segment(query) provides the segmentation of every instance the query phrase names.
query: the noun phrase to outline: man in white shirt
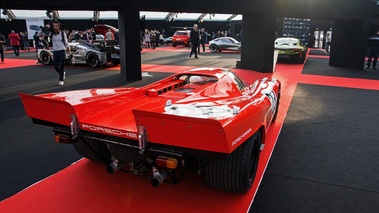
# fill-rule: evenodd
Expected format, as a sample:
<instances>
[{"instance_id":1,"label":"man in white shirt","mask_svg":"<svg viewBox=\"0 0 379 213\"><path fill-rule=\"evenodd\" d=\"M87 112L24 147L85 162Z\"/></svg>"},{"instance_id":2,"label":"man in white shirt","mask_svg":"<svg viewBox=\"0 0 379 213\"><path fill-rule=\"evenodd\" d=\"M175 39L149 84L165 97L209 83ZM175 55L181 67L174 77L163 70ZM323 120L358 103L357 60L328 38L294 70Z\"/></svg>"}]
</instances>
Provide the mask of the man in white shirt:
<instances>
[{"instance_id":1,"label":"man in white shirt","mask_svg":"<svg viewBox=\"0 0 379 213\"><path fill-rule=\"evenodd\" d=\"M60 28L60 24L57 20L53 22L53 27L54 31L52 35L52 46L54 61L53 59L55 69L59 74L59 81L58 85L64 85L65 74L64 69L64 61L66 57L66 50L69 46L68 45L67 37L65 33L66 32L61 31Z\"/></svg>"},{"instance_id":2,"label":"man in white shirt","mask_svg":"<svg viewBox=\"0 0 379 213\"><path fill-rule=\"evenodd\" d=\"M105 40L107 41L111 41L115 40L114 35L111 30L112 29L108 29L107 33L105 35Z\"/></svg>"}]
</instances>

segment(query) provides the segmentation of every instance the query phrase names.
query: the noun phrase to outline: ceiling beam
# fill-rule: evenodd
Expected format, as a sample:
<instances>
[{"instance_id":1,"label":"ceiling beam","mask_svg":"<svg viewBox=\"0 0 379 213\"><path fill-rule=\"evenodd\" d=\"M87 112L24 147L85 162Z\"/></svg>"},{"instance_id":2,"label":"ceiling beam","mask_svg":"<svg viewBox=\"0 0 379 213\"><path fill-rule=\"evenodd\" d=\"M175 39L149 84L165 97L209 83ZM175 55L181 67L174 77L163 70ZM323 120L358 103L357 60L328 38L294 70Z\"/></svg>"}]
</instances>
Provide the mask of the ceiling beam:
<instances>
[{"instance_id":1,"label":"ceiling beam","mask_svg":"<svg viewBox=\"0 0 379 213\"><path fill-rule=\"evenodd\" d=\"M6 20L11 21L13 19L17 18L15 14L13 13L11 9L3 9L2 15L3 14L5 17L6 15Z\"/></svg>"},{"instance_id":2,"label":"ceiling beam","mask_svg":"<svg viewBox=\"0 0 379 213\"><path fill-rule=\"evenodd\" d=\"M204 17L209 13L203 13L197 18L198 22L203 22Z\"/></svg>"},{"instance_id":3,"label":"ceiling beam","mask_svg":"<svg viewBox=\"0 0 379 213\"><path fill-rule=\"evenodd\" d=\"M166 19L165 17L166 22L170 22L171 20L171 22L175 21L174 16L177 17L177 13L175 12L169 12L166 17Z\"/></svg>"},{"instance_id":4,"label":"ceiling beam","mask_svg":"<svg viewBox=\"0 0 379 213\"><path fill-rule=\"evenodd\" d=\"M229 17L226 21L229 22L237 16L239 14L233 14L233 15Z\"/></svg>"}]
</instances>

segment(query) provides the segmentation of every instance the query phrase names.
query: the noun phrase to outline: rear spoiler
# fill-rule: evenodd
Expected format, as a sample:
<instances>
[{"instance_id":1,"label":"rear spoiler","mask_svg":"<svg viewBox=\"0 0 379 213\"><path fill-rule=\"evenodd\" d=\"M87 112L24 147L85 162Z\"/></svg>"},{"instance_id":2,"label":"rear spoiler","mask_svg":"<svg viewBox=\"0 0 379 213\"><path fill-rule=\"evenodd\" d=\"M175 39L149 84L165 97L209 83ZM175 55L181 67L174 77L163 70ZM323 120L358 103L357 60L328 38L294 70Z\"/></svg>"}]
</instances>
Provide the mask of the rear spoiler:
<instances>
[{"instance_id":1,"label":"rear spoiler","mask_svg":"<svg viewBox=\"0 0 379 213\"><path fill-rule=\"evenodd\" d=\"M227 136L222 125L218 120L188 117L174 115L140 110L135 109L132 111L135 118L137 127L139 130L144 129L148 142L167 145L183 147L193 149L224 153L231 153L235 147L232 148L231 144L228 143Z\"/></svg>"},{"instance_id":2,"label":"rear spoiler","mask_svg":"<svg viewBox=\"0 0 379 213\"><path fill-rule=\"evenodd\" d=\"M68 103L64 101L54 100L28 94L20 93L19 95L22 101L25 110L27 115L28 116L34 119L42 120L63 125L70 126L71 120L71 115L75 113L73 106Z\"/></svg>"}]
</instances>

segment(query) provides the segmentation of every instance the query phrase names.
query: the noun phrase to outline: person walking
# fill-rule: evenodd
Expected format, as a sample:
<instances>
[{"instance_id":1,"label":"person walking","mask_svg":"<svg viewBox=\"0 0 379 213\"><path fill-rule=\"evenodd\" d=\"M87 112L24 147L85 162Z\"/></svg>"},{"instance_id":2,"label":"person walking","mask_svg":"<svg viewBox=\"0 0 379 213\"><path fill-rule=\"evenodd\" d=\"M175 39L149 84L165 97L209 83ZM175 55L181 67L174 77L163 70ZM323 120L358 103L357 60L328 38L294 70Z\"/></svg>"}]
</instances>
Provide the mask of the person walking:
<instances>
[{"instance_id":1,"label":"person walking","mask_svg":"<svg viewBox=\"0 0 379 213\"><path fill-rule=\"evenodd\" d=\"M327 33L325 37L325 50L328 54L330 52L331 38L329 33Z\"/></svg>"},{"instance_id":2,"label":"person walking","mask_svg":"<svg viewBox=\"0 0 379 213\"><path fill-rule=\"evenodd\" d=\"M191 51L190 54L189 58L190 57L191 59L192 54L195 54L195 58L198 59L197 53L197 49L199 44L200 37L198 29L198 25L194 23L193 28L190 33L190 41L192 45Z\"/></svg>"},{"instance_id":3,"label":"person walking","mask_svg":"<svg viewBox=\"0 0 379 213\"><path fill-rule=\"evenodd\" d=\"M146 49L151 49L151 37L150 33L148 29L145 29L144 40L146 47Z\"/></svg>"},{"instance_id":4,"label":"person walking","mask_svg":"<svg viewBox=\"0 0 379 213\"><path fill-rule=\"evenodd\" d=\"M370 37L368 41L369 51L368 60L367 64L365 68L368 69L370 68L372 61L372 66L375 71L376 69L377 62L379 51L379 30L377 30L375 34Z\"/></svg>"},{"instance_id":5,"label":"person walking","mask_svg":"<svg viewBox=\"0 0 379 213\"><path fill-rule=\"evenodd\" d=\"M109 28L106 34L105 35L105 39L107 43L111 43L110 42L115 40L114 34L113 33L110 28Z\"/></svg>"},{"instance_id":6,"label":"person walking","mask_svg":"<svg viewBox=\"0 0 379 213\"><path fill-rule=\"evenodd\" d=\"M4 63L4 50L6 42L4 35L0 34L0 50L1 62Z\"/></svg>"},{"instance_id":7,"label":"person walking","mask_svg":"<svg viewBox=\"0 0 379 213\"><path fill-rule=\"evenodd\" d=\"M34 45L37 53L39 48L40 49L42 48L41 44L41 40L38 34L38 32L35 32L34 37L33 35Z\"/></svg>"},{"instance_id":8,"label":"person walking","mask_svg":"<svg viewBox=\"0 0 379 213\"><path fill-rule=\"evenodd\" d=\"M58 85L62 86L63 84L64 86L65 74L66 74L64 70L64 61L66 57L66 50L69 46L68 45L67 37L66 33L61 30L60 29L60 24L58 21L54 21L53 24L53 33L51 37L52 43L54 69L59 73L59 80Z\"/></svg>"},{"instance_id":9,"label":"person walking","mask_svg":"<svg viewBox=\"0 0 379 213\"><path fill-rule=\"evenodd\" d=\"M20 56L19 55L20 38L18 34L17 35L13 29L11 32L12 33L8 35L8 39L10 40L10 45L12 46L16 57Z\"/></svg>"},{"instance_id":10,"label":"person walking","mask_svg":"<svg viewBox=\"0 0 379 213\"><path fill-rule=\"evenodd\" d=\"M200 34L200 38L199 51L198 51L200 54L200 43L202 47L202 53L205 53L205 45L207 41L207 33L205 32L205 28L201 28Z\"/></svg>"},{"instance_id":11,"label":"person walking","mask_svg":"<svg viewBox=\"0 0 379 213\"><path fill-rule=\"evenodd\" d=\"M30 51L30 47L29 43L28 34L26 30L22 35L22 39L21 39L23 42L24 50L26 51Z\"/></svg>"}]
</instances>

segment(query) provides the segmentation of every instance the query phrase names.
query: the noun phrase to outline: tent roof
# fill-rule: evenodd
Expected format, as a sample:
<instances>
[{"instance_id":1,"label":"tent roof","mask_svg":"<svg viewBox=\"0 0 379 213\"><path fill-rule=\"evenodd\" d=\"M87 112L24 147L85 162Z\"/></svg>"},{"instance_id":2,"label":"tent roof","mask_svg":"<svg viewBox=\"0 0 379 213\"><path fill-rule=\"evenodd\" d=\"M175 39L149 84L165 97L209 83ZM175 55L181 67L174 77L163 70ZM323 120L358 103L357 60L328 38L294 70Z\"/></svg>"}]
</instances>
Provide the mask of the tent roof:
<instances>
[{"instance_id":1,"label":"tent roof","mask_svg":"<svg viewBox=\"0 0 379 213\"><path fill-rule=\"evenodd\" d=\"M141 17L145 17L145 20L164 20L169 21L178 20L186 20L219 21L242 20L242 15L234 14L236 15L231 14L199 13L183 13L163 12L159 12L141 11L140 14ZM10 10L14 15L16 17L10 17L13 19L48 19L47 12L46 10ZM59 15L59 19L90 19L94 18L94 11L72 11L60 10L55 12ZM98 20L107 19L117 19L118 15L118 11L100 11L99 15ZM8 17L4 13L6 14L6 9L1 9L1 19L5 19ZM167 18L171 13L170 20Z\"/></svg>"}]
</instances>

